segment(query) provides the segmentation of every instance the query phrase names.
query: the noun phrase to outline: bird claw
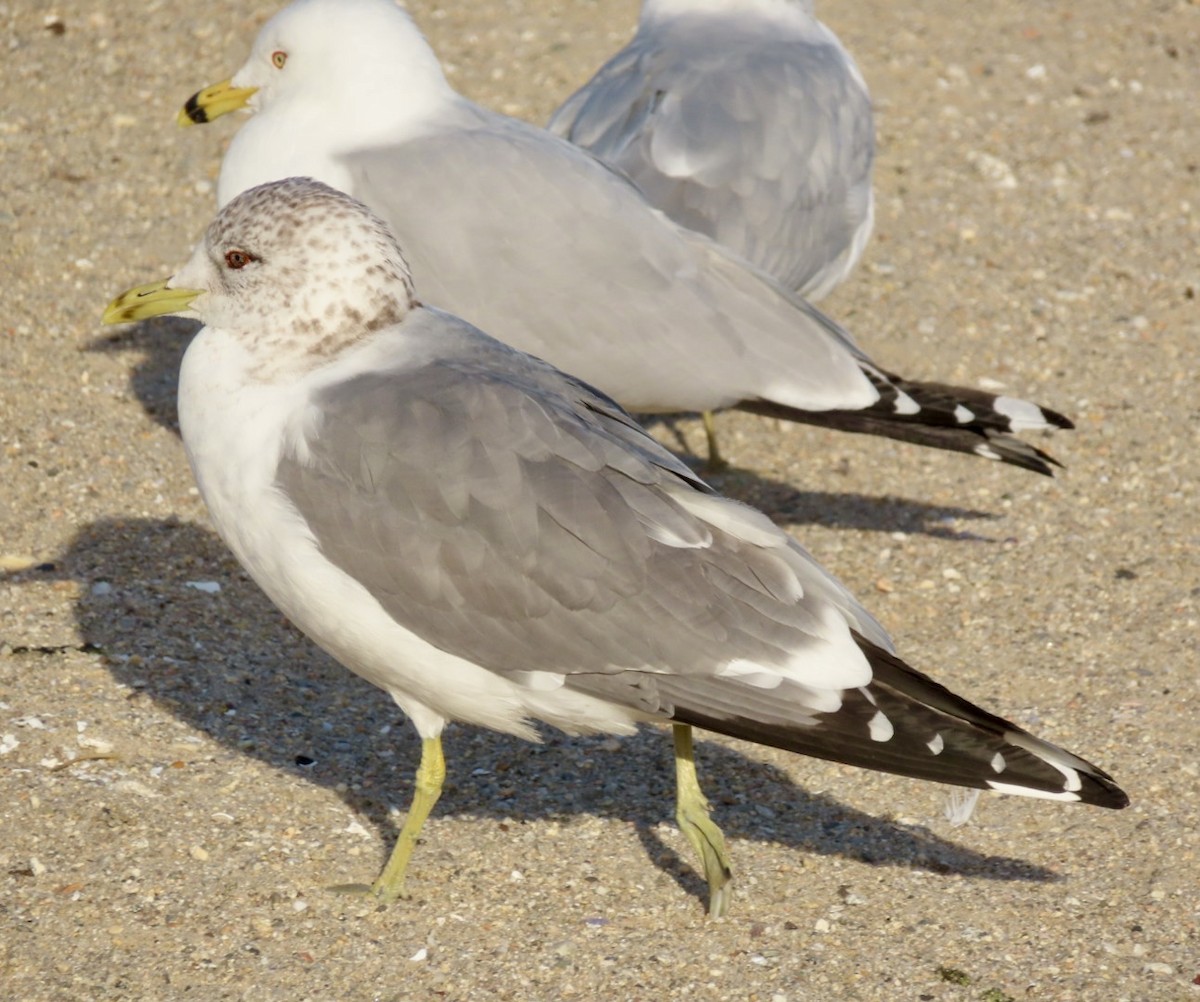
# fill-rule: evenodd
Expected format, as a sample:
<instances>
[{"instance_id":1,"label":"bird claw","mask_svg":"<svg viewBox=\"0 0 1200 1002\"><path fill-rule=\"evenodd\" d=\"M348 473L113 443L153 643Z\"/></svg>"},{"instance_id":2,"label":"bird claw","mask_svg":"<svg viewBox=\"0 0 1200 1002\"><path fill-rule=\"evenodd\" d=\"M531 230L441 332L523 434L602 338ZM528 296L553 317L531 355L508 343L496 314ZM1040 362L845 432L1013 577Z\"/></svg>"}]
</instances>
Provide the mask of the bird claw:
<instances>
[{"instance_id":1,"label":"bird claw","mask_svg":"<svg viewBox=\"0 0 1200 1002\"><path fill-rule=\"evenodd\" d=\"M333 893L363 897L371 897L383 904L390 904L397 900L407 900L410 896L403 887L395 889L390 889L384 886L378 880L371 884L359 883L358 882L332 885L327 886L326 890Z\"/></svg>"},{"instance_id":2,"label":"bird claw","mask_svg":"<svg viewBox=\"0 0 1200 1002\"><path fill-rule=\"evenodd\" d=\"M703 871L709 887L709 899L708 916L718 918L727 914L732 898L732 873L721 830L707 815L702 806L699 811L694 811L688 806L677 814L677 823L701 859Z\"/></svg>"}]
</instances>

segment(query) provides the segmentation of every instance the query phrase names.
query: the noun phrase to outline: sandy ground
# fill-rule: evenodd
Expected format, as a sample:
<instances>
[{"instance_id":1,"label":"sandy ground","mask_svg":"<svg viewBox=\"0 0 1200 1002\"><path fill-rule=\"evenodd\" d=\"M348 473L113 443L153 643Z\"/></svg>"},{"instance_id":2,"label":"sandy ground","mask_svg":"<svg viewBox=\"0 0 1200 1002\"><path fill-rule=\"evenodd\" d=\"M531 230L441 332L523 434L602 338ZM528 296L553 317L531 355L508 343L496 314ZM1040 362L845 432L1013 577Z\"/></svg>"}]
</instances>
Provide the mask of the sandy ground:
<instances>
[{"instance_id":1,"label":"sandy ground","mask_svg":"<svg viewBox=\"0 0 1200 1002\"><path fill-rule=\"evenodd\" d=\"M1069 468L1054 481L973 459L729 415L722 422L736 468L719 483L792 529L881 616L910 660L976 700L1105 765L1134 798L1121 814L1014 798L987 798L966 827L947 823L946 790L718 739L701 742L702 774L734 853L739 889L731 918L710 923L688 848L673 825L668 741L656 730L629 741L548 738L541 747L459 726L448 732L449 783L412 868L413 901L388 909L325 888L375 876L409 799L418 743L391 701L319 654L268 605L210 530L176 435L173 387L190 324L169 320L113 331L97 323L105 302L127 286L161 277L183 260L213 212L213 179L236 120L183 132L173 118L186 96L237 68L271 5L77 0L59 5L0 3L0 243L5 311L0 326L0 812L0 995L7 999L665 999L1200 1000L1200 736L1198 688L1200 365L1200 8L1177 0L894 4L886 0L826 5L822 13L856 55L879 105L878 224L863 267L826 305L884 363L909 375L974 384L984 378L1070 413L1080 427L1047 443ZM633 29L634 1L466 0L413 6L459 88L490 106L540 122ZM697 423L680 422L679 435L698 448Z\"/></svg>"}]
</instances>

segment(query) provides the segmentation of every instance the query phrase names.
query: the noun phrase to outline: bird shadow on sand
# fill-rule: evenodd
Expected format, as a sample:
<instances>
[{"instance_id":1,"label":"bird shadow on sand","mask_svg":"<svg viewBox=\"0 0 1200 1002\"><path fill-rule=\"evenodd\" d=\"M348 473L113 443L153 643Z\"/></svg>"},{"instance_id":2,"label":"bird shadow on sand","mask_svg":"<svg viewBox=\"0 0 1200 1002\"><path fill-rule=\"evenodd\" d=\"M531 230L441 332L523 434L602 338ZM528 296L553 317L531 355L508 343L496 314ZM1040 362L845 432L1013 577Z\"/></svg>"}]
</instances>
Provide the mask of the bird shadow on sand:
<instances>
[{"instance_id":1,"label":"bird shadow on sand","mask_svg":"<svg viewBox=\"0 0 1200 1002\"><path fill-rule=\"evenodd\" d=\"M983 523L1000 520L1000 516L975 509L934 504L896 496L875 497L848 491L801 490L788 483L766 477L748 469L732 468L707 478L714 487L726 495L761 509L780 525L820 525L835 528L881 532L901 532L963 542L995 542L1000 540L965 528L963 523ZM179 434L176 404L179 368L185 350L200 327L199 322L166 316L124 326L92 341L86 351L140 355L130 376L132 391L152 420ZM667 429L671 438L667 444L678 452L687 452L687 442L672 417L648 419ZM703 461L691 454L684 458L698 467Z\"/></svg>"},{"instance_id":2,"label":"bird shadow on sand","mask_svg":"<svg viewBox=\"0 0 1200 1002\"><path fill-rule=\"evenodd\" d=\"M794 484L765 477L751 470L730 465L718 471L708 470L706 459L693 451L695 443L704 440L699 432L699 415L637 415L646 428L659 431L659 438L720 493L764 511L779 525L818 525L834 528L880 532L900 532L966 542L997 542L1003 540L962 527L959 523L999 521L1001 516L977 509L934 504L894 495L874 496L850 491L800 490ZM834 434L836 438L850 440L860 436ZM903 461L897 457L896 466L898 472L902 469ZM687 424L695 425L690 436L685 429ZM764 427L763 434L772 434Z\"/></svg>"},{"instance_id":3,"label":"bird shadow on sand","mask_svg":"<svg viewBox=\"0 0 1200 1002\"><path fill-rule=\"evenodd\" d=\"M86 351L124 356L131 355L139 356L130 375L131 391L153 421L179 434L176 402L179 372L183 354L202 325L196 320L167 316L111 328L104 334L91 340L85 347Z\"/></svg>"},{"instance_id":4,"label":"bird shadow on sand","mask_svg":"<svg viewBox=\"0 0 1200 1002\"><path fill-rule=\"evenodd\" d=\"M80 529L68 550L36 574L79 581L82 586L76 614L83 642L102 656L115 679L209 738L292 776L335 789L351 810L372 821L389 850L398 832L395 808L405 810L412 793L419 741L389 697L337 665L290 625L246 576L215 534L193 524L170 520L102 520ZM450 777L434 815L530 820L553 818L569 824L585 814L622 820L634 827L654 865L703 902L708 892L685 850L686 860L660 837L660 823L674 824L674 778L669 733L646 727L632 738L573 738L545 728L541 745L467 726L450 726L443 738ZM797 785L781 770L725 745L702 740L697 747L702 779L717 820L731 839L777 843L807 854L835 856L879 865L998 880L1047 882L1060 879L1055 872L1021 859L982 854L919 826L877 818ZM196 589L196 581L219 584L220 591Z\"/></svg>"}]
</instances>

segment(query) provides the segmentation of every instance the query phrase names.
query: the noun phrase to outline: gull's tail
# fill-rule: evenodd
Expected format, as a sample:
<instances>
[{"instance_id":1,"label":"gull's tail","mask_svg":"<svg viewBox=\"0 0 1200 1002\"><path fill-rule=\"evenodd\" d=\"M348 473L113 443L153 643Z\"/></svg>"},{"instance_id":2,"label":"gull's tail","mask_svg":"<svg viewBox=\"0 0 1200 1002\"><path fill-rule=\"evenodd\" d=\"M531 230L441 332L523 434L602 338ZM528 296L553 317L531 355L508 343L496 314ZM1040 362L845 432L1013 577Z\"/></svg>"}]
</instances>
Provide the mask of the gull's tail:
<instances>
[{"instance_id":1,"label":"gull's tail","mask_svg":"<svg viewBox=\"0 0 1200 1002\"><path fill-rule=\"evenodd\" d=\"M910 777L1011 794L1114 808L1127 807L1129 798L1102 769L968 702L904 663L899 658L855 634L856 640L871 664L873 678L867 686L843 691L840 709L818 713L804 706L789 714L787 686L758 690L719 678L655 677L662 698L673 703L672 720L806 755Z\"/></svg>"},{"instance_id":2,"label":"gull's tail","mask_svg":"<svg viewBox=\"0 0 1200 1002\"><path fill-rule=\"evenodd\" d=\"M738 410L852 432L876 435L952 451L968 453L1053 476L1053 467L1062 465L1052 456L1015 436L1017 432L1074 428L1073 423L1064 415L1021 399L938 383L912 382L865 364L863 370L880 394L880 399L870 407L858 410L805 411L767 400L747 400L737 404Z\"/></svg>"}]
</instances>

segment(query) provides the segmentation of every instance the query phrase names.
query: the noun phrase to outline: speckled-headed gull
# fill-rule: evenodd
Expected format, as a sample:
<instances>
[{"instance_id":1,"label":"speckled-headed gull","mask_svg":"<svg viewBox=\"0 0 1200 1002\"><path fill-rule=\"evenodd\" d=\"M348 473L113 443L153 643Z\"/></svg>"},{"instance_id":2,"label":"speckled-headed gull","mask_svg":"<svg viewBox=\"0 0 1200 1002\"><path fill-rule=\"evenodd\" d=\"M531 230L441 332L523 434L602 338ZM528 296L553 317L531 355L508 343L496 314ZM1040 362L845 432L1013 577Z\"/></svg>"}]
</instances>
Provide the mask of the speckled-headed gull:
<instances>
[{"instance_id":1,"label":"speckled-headed gull","mask_svg":"<svg viewBox=\"0 0 1200 1002\"><path fill-rule=\"evenodd\" d=\"M420 305L405 259L388 227L359 202L307 178L255 187L227 204L178 275L114 299L104 320L122 322L168 313L199 318L205 325L187 349L180 374L179 413L184 444L213 523L242 564L287 617L348 668L392 694L424 741L414 800L390 860L371 889L386 901L403 895L406 869L419 831L440 793L445 771L440 735L447 720L460 720L535 739L534 719L574 732L630 733L639 721L672 722L675 732L679 823L702 857L714 915L728 908L730 868L721 830L710 820L692 756L692 725L818 757L963 786L1118 808L1128 800L1105 772L950 693L897 658L884 629L800 546L756 510L717 495L606 396L540 360L504 345L448 313Z\"/></svg>"}]
</instances>

